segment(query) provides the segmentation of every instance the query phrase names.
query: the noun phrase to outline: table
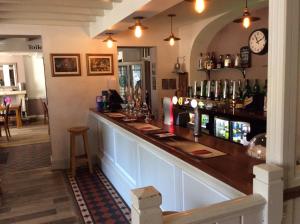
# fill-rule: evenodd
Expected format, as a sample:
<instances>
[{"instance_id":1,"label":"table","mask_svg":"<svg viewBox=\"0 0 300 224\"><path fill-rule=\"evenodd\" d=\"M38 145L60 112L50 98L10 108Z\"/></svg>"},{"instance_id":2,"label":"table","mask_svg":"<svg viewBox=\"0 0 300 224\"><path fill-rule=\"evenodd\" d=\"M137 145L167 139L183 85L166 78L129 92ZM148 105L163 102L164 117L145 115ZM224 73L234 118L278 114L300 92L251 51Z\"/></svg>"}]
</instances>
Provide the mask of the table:
<instances>
[{"instance_id":1,"label":"table","mask_svg":"<svg viewBox=\"0 0 300 224\"><path fill-rule=\"evenodd\" d=\"M22 128L23 124L22 123L22 119L21 115L22 113L20 105L11 105L9 109L11 112L12 110L15 111L16 115L16 124L17 128ZM1 111L5 110L5 106L1 105L0 107L0 111Z\"/></svg>"}]
</instances>

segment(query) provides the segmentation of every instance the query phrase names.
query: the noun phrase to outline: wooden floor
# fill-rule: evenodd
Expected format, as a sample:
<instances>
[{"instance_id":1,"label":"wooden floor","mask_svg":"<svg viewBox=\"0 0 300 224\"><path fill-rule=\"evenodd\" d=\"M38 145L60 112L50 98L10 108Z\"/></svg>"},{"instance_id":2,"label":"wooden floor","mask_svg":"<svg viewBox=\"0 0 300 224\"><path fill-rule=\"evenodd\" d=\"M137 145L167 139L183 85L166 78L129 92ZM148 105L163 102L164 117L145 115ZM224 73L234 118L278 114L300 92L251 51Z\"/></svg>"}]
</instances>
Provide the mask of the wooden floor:
<instances>
[{"instance_id":1,"label":"wooden floor","mask_svg":"<svg viewBox=\"0 0 300 224\"><path fill-rule=\"evenodd\" d=\"M4 158L1 162L0 167L0 176L2 180L3 199L3 203L0 207L0 224L7 224L14 223L21 224L38 224L36 223L60 224L83 223L80 217L70 189L66 181L63 171L52 171L49 166L50 159L49 157L50 143L44 143L42 144L5 149L8 153L8 158ZM30 153L32 159L28 162L24 163L23 158L27 157L30 158ZM1 148L0 153L4 151ZM44 158L48 156L48 160Z\"/></svg>"},{"instance_id":2,"label":"wooden floor","mask_svg":"<svg viewBox=\"0 0 300 224\"><path fill-rule=\"evenodd\" d=\"M33 122L29 124L23 124L25 125L21 128L17 128L14 126L10 126L11 137L9 141L8 142L3 129L2 127L2 137L0 137L0 149L5 148L13 147L43 143L50 142L50 137L48 133L48 125L40 122Z\"/></svg>"}]
</instances>

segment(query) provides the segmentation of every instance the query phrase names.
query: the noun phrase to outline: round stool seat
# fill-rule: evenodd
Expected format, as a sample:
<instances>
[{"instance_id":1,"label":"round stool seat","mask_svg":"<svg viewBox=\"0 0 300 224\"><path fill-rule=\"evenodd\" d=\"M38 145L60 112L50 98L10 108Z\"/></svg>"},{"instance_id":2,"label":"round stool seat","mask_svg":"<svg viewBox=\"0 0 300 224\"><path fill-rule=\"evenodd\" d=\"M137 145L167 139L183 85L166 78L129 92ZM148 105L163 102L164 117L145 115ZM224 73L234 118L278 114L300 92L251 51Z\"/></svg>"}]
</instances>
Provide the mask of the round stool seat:
<instances>
[{"instance_id":1,"label":"round stool seat","mask_svg":"<svg viewBox=\"0 0 300 224\"><path fill-rule=\"evenodd\" d=\"M79 134L87 131L89 128L84 126L80 126L76 127L72 127L67 130L72 133Z\"/></svg>"}]
</instances>

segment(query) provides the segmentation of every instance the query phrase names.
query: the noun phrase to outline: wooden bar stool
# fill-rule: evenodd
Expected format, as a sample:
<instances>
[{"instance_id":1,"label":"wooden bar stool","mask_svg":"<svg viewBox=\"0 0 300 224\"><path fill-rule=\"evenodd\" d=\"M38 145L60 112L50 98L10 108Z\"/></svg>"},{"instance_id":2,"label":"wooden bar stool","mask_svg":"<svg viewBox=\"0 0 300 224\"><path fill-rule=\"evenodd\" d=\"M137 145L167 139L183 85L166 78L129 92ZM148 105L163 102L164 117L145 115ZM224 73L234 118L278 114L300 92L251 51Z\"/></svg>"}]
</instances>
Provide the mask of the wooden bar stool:
<instances>
[{"instance_id":1,"label":"wooden bar stool","mask_svg":"<svg viewBox=\"0 0 300 224\"><path fill-rule=\"evenodd\" d=\"M70 163L71 173L74 178L76 174L76 166L84 163L88 163L90 173L93 173L91 158L89 152L89 148L88 141L87 132L89 128L87 127L71 127L73 128L69 128L68 130L70 134ZM80 156L76 156L76 145L75 140L77 135L81 135L83 138L84 148L85 154Z\"/></svg>"}]
</instances>

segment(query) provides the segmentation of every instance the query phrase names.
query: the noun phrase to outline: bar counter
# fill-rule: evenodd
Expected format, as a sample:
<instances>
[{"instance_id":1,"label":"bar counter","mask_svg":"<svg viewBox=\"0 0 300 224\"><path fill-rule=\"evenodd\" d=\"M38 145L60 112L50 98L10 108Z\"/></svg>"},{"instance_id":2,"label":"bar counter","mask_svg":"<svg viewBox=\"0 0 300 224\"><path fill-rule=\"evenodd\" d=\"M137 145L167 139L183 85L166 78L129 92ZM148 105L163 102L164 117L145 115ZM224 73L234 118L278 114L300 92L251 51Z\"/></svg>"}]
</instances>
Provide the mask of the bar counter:
<instances>
[{"instance_id":1,"label":"bar counter","mask_svg":"<svg viewBox=\"0 0 300 224\"><path fill-rule=\"evenodd\" d=\"M108 116L104 113L98 112L94 108L90 111L135 135L171 154L212 176L245 194L252 194L252 182L253 176L252 172L253 166L264 162L263 160L259 160L248 156L246 153L246 147L241 145L204 134L196 138L193 136L193 132L190 129L177 126L171 126L165 125L160 121L151 121L150 124L157 126L165 130L176 134L175 140L188 140L194 142L196 141L204 145L220 151L226 153L226 155L215 157L214 158L200 159L190 155L169 145L165 144L164 140L154 137L153 135L143 131L138 130L130 126L120 118L113 118Z\"/></svg>"}]
</instances>

